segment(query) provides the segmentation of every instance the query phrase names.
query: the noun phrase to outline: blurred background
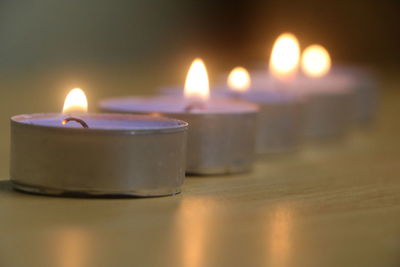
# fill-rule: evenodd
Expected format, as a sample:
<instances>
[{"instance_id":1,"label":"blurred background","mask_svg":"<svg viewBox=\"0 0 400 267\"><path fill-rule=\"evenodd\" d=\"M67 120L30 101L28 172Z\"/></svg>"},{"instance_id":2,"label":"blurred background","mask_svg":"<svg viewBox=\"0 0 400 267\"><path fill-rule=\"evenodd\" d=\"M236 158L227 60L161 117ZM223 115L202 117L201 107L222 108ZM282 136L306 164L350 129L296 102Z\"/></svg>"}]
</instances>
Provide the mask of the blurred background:
<instances>
[{"instance_id":1,"label":"blurred background","mask_svg":"<svg viewBox=\"0 0 400 267\"><path fill-rule=\"evenodd\" d=\"M89 97L89 109L94 111L96 102L103 97L121 95L153 93L160 85L173 84L183 84L186 72L193 58L200 56L205 60L212 80L220 73L239 65L250 67L267 61L274 40L282 31L290 31L297 35L303 47L312 43L320 43L328 48L335 62L373 65L384 74L395 68L400 57L400 35L399 18L400 4L398 0L338 0L334 1L304 0L300 1L290 0L168 0L29 0L0 0L0 177L8 177L9 117L16 114L39 112L59 112L69 88L82 87Z\"/></svg>"}]
</instances>

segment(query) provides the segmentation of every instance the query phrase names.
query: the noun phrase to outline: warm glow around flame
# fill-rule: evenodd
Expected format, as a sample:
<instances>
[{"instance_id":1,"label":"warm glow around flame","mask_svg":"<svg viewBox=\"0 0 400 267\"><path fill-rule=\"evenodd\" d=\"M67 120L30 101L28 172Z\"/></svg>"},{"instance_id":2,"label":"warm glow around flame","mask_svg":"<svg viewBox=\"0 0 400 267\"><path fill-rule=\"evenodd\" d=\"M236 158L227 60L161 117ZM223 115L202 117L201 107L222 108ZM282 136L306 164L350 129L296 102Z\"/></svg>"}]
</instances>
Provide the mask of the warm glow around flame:
<instances>
[{"instance_id":1,"label":"warm glow around flame","mask_svg":"<svg viewBox=\"0 0 400 267\"><path fill-rule=\"evenodd\" d=\"M193 62L189 70L187 75L184 89L184 93L185 97L189 98L193 98L203 100L209 99L209 83L207 71L204 63L201 59L197 58Z\"/></svg>"},{"instance_id":2,"label":"warm glow around flame","mask_svg":"<svg viewBox=\"0 0 400 267\"><path fill-rule=\"evenodd\" d=\"M289 33L282 33L275 42L272 51L269 66L271 74L276 77L284 80L289 79L294 76L297 71L299 65L300 57L300 48L299 43L297 39L293 34Z\"/></svg>"},{"instance_id":3,"label":"warm glow around flame","mask_svg":"<svg viewBox=\"0 0 400 267\"><path fill-rule=\"evenodd\" d=\"M302 57L302 69L304 73L308 76L313 77L319 77L323 76L329 72L331 65L331 59L329 54L327 50L323 46L319 45L311 45L304 50Z\"/></svg>"},{"instance_id":4,"label":"warm glow around flame","mask_svg":"<svg viewBox=\"0 0 400 267\"><path fill-rule=\"evenodd\" d=\"M229 87L235 91L237 91L241 92L245 91L250 87L251 81L249 73L245 68L241 67L236 67L229 74L227 82Z\"/></svg>"},{"instance_id":5,"label":"warm glow around flame","mask_svg":"<svg viewBox=\"0 0 400 267\"><path fill-rule=\"evenodd\" d=\"M65 100L63 108L63 114L74 113L83 113L87 112L88 108L88 105L85 93L79 88L75 88L70 91Z\"/></svg>"}]
</instances>

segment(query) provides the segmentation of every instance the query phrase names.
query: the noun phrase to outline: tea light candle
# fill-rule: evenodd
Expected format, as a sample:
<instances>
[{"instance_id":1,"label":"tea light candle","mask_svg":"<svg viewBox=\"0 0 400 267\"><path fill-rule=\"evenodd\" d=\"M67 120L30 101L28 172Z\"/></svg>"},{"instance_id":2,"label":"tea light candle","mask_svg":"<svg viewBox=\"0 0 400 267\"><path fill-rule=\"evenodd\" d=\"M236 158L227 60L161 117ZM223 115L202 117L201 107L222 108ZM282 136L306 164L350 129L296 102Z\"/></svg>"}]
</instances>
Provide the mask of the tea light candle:
<instances>
[{"instance_id":1,"label":"tea light candle","mask_svg":"<svg viewBox=\"0 0 400 267\"><path fill-rule=\"evenodd\" d=\"M348 76L329 73L331 66L331 60L328 51L323 47L319 45L311 45L304 50L302 58L302 69L306 76L296 80L295 89L302 92L308 100L305 111L305 137L323 139L342 136L348 132L351 124L354 112L355 97L354 84Z\"/></svg>"},{"instance_id":2,"label":"tea light candle","mask_svg":"<svg viewBox=\"0 0 400 267\"><path fill-rule=\"evenodd\" d=\"M361 126L369 126L373 122L377 112L378 101L379 95L379 83L378 74L375 70L370 68L366 66L348 65L340 65L335 67L332 71L335 74L339 75L343 75L347 77L353 81L354 85L355 96L354 111L354 116L353 116L355 123Z\"/></svg>"},{"instance_id":3,"label":"tea light candle","mask_svg":"<svg viewBox=\"0 0 400 267\"><path fill-rule=\"evenodd\" d=\"M88 114L79 112L86 109L87 105L86 99L82 90L74 89L67 98L64 107L64 114L39 114L19 115L11 118L11 180L14 187L19 190L34 193L54 195L75 195L94 196L121 195L142 197L172 195L180 192L180 187L184 181L187 122L159 117L134 115L112 114Z\"/></svg>"},{"instance_id":4,"label":"tea light candle","mask_svg":"<svg viewBox=\"0 0 400 267\"><path fill-rule=\"evenodd\" d=\"M265 70L260 76L255 79L251 80L250 75L246 69L239 67L232 70L228 77L227 83L228 87L215 92L215 94L238 98L257 104L260 110L257 125L257 130L256 149L259 154L272 154L295 151L300 145L302 140L303 124L303 112L304 102L300 95L290 90L289 87L296 74L299 63L299 45L297 39L293 34L286 33L279 36L273 47L270 63L270 72L272 76L268 76Z\"/></svg>"},{"instance_id":5,"label":"tea light candle","mask_svg":"<svg viewBox=\"0 0 400 267\"><path fill-rule=\"evenodd\" d=\"M180 119L189 123L188 140L187 165L186 169L188 173L201 175L235 173L248 171L251 169L254 157L255 131L256 123L257 107L250 103L225 99L219 99L209 98L209 87L207 71L204 64L200 59L196 59L189 70L185 85L184 96L164 96L147 98L131 97L108 99L100 103L101 110L110 112L137 113L167 116Z\"/></svg>"}]
</instances>

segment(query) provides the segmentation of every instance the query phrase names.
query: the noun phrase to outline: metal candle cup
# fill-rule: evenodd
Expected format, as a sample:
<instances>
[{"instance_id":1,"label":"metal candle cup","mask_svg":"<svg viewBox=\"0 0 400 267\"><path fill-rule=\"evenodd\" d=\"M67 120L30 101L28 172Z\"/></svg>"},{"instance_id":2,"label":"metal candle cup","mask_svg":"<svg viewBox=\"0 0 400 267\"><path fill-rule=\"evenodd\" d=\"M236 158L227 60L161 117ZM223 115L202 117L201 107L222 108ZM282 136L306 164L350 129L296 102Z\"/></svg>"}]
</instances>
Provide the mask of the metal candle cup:
<instances>
[{"instance_id":1,"label":"metal candle cup","mask_svg":"<svg viewBox=\"0 0 400 267\"><path fill-rule=\"evenodd\" d=\"M321 78L305 78L296 80L296 90L301 92L307 100L307 105L305 105L305 126L304 131L306 138L313 139L326 139L344 136L350 128L354 112L355 94L354 85L347 77L334 75L330 74Z\"/></svg>"},{"instance_id":2,"label":"metal candle cup","mask_svg":"<svg viewBox=\"0 0 400 267\"><path fill-rule=\"evenodd\" d=\"M267 90L268 82L262 85L258 84L251 89L245 92L235 92L230 89L221 87L219 90L215 90L214 94L216 95L244 100L256 104L259 108L259 112L257 120L256 145L256 152L259 154L275 154L291 152L296 150L301 146L303 134L303 124L304 118L303 114L304 108L304 102L298 94L291 93L286 90Z\"/></svg>"},{"instance_id":3,"label":"metal candle cup","mask_svg":"<svg viewBox=\"0 0 400 267\"><path fill-rule=\"evenodd\" d=\"M255 132L257 111L257 107L251 104L238 101L233 101L213 99L209 99L203 108L188 110L187 102L183 98L177 97L163 97L143 98L131 97L129 98L120 98L104 100L100 104L101 110L109 112L156 114L180 119L189 122L187 158L187 165L186 169L187 173L203 175L235 173L248 171L251 169L254 157Z\"/></svg>"},{"instance_id":4,"label":"metal candle cup","mask_svg":"<svg viewBox=\"0 0 400 267\"><path fill-rule=\"evenodd\" d=\"M354 114L354 119L357 124L363 126L368 125L373 121L377 111L378 93L378 74L374 70L367 67L362 66L344 65L333 68L333 73L337 73L339 75L344 75L348 77L353 80L354 84L355 95Z\"/></svg>"},{"instance_id":5,"label":"metal candle cup","mask_svg":"<svg viewBox=\"0 0 400 267\"><path fill-rule=\"evenodd\" d=\"M297 150L300 146L302 142L302 135L304 116L303 117L304 103L298 96L287 94L280 92L248 91L240 97L257 104L260 110L258 118L257 127L256 151L260 154L273 154L291 152Z\"/></svg>"},{"instance_id":6,"label":"metal candle cup","mask_svg":"<svg viewBox=\"0 0 400 267\"><path fill-rule=\"evenodd\" d=\"M89 128L85 128L75 121L71 121L64 125L60 123L68 116L60 114L33 114L15 116L11 118L11 182L16 189L28 192L53 195L73 195L96 196L121 195L143 197L172 195L180 192L180 187L184 180L187 123L176 120L148 116L113 114L81 114L74 116L87 123Z\"/></svg>"},{"instance_id":7,"label":"metal candle cup","mask_svg":"<svg viewBox=\"0 0 400 267\"><path fill-rule=\"evenodd\" d=\"M304 87L304 91L310 100L306 112L307 116L306 123L306 136L313 138L327 138L343 136L349 128L350 124L356 121L362 122L366 118L370 117L369 111L374 109L374 94L372 88L365 88L361 81L367 76L363 74L361 77L357 71L335 67L331 71L331 59L328 51L321 45L315 44L309 46L303 51L301 63L303 72L308 78L304 78L296 81L297 86Z\"/></svg>"},{"instance_id":8,"label":"metal candle cup","mask_svg":"<svg viewBox=\"0 0 400 267\"><path fill-rule=\"evenodd\" d=\"M354 101L354 96L351 92L333 93L329 93L318 92L309 95L305 113L305 137L312 138L322 139L338 137L345 135L349 130L351 123L351 117Z\"/></svg>"}]
</instances>

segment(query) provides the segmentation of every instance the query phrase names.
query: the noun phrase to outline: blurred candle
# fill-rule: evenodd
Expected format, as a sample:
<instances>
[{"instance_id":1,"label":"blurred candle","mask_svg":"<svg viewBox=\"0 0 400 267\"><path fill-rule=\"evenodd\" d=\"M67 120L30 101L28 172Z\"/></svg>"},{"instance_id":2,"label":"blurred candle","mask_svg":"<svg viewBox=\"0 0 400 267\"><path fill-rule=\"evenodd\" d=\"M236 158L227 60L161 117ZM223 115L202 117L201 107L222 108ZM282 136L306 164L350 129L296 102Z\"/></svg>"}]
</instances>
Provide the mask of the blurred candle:
<instances>
[{"instance_id":1,"label":"blurred candle","mask_svg":"<svg viewBox=\"0 0 400 267\"><path fill-rule=\"evenodd\" d=\"M370 127L374 121L374 119L376 116L379 97L379 92L380 80L379 73L373 68L369 66L357 65L336 65L334 70L335 74L348 76L353 80L355 92L355 100L353 120L359 126L366 127L364 126Z\"/></svg>"},{"instance_id":2,"label":"blurred candle","mask_svg":"<svg viewBox=\"0 0 400 267\"><path fill-rule=\"evenodd\" d=\"M257 104L260 108L258 119L257 128L256 149L259 154L270 154L288 152L295 150L300 146L302 138L302 119L303 102L297 93L288 87L295 78L298 71L300 55L299 45L296 37L292 34L288 33L284 33L277 38L272 50L269 64L270 72L270 77L265 70L261 75L261 79L252 80L248 71L243 68L234 68L230 73L228 77L228 90L224 89L219 90L219 95L236 97Z\"/></svg>"},{"instance_id":3,"label":"blurred candle","mask_svg":"<svg viewBox=\"0 0 400 267\"><path fill-rule=\"evenodd\" d=\"M350 125L354 108L354 89L353 84L347 76L341 75L335 75L330 73L331 67L331 59L328 50L320 45L314 44L306 48L303 52L301 66L306 78L300 79L296 82L297 89L301 91L306 97L308 101L305 111L305 133L307 137L323 139L342 136L348 132Z\"/></svg>"}]
</instances>

